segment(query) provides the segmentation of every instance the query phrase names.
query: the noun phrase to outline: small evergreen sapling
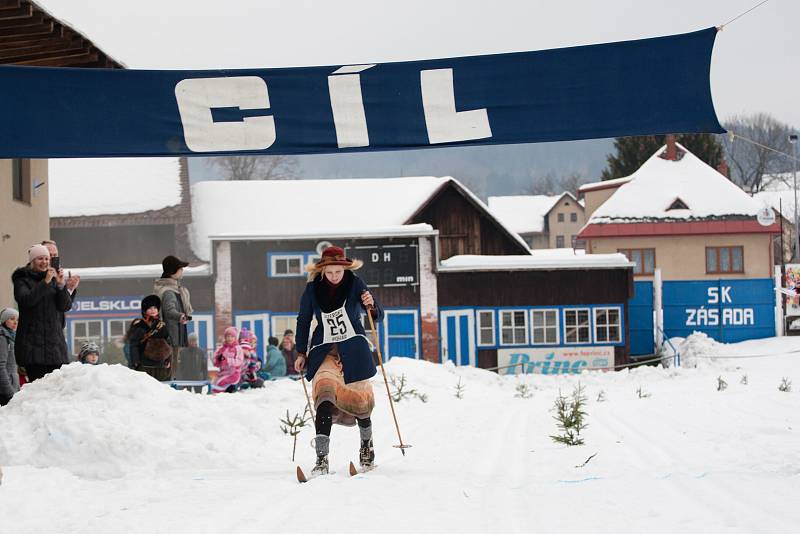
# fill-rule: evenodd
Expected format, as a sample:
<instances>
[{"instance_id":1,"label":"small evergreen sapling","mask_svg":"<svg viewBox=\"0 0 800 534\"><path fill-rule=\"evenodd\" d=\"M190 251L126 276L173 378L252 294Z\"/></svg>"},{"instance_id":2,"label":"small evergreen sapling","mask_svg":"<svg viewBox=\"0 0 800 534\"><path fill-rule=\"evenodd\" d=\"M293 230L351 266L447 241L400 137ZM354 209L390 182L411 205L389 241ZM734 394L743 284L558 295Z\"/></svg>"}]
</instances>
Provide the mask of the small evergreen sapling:
<instances>
[{"instance_id":1,"label":"small evergreen sapling","mask_svg":"<svg viewBox=\"0 0 800 534\"><path fill-rule=\"evenodd\" d=\"M721 391L725 390L728 386L727 382L720 376L718 376L717 391Z\"/></svg>"},{"instance_id":2,"label":"small evergreen sapling","mask_svg":"<svg viewBox=\"0 0 800 534\"><path fill-rule=\"evenodd\" d=\"M636 391L637 394L639 399L647 398L651 397L651 394L643 389L641 385Z\"/></svg>"},{"instance_id":3,"label":"small evergreen sapling","mask_svg":"<svg viewBox=\"0 0 800 534\"><path fill-rule=\"evenodd\" d=\"M515 389L516 391L515 398L522 398L524 399L531 398L533 394L530 387L525 383L519 382Z\"/></svg>"},{"instance_id":4,"label":"small evergreen sapling","mask_svg":"<svg viewBox=\"0 0 800 534\"><path fill-rule=\"evenodd\" d=\"M588 426L585 420L587 414L584 410L586 403L586 399L583 388L579 382L569 398L562 395L559 389L559 395L555 401L554 408L558 429L562 432L558 435L549 436L556 442L565 444L569 446L584 445L584 440L580 435L581 431Z\"/></svg>"},{"instance_id":5,"label":"small evergreen sapling","mask_svg":"<svg viewBox=\"0 0 800 534\"><path fill-rule=\"evenodd\" d=\"M791 388L792 384L790 380L786 377L783 377L781 383L778 387L778 390L782 392L791 392Z\"/></svg>"},{"instance_id":6,"label":"small evergreen sapling","mask_svg":"<svg viewBox=\"0 0 800 534\"><path fill-rule=\"evenodd\" d=\"M598 395L597 398L597 402L604 402L607 400L606 395L604 390L601 390Z\"/></svg>"},{"instance_id":7,"label":"small evergreen sapling","mask_svg":"<svg viewBox=\"0 0 800 534\"><path fill-rule=\"evenodd\" d=\"M292 462L295 458L297 436L311 419L310 417L306 417L309 408L307 407L302 415L296 414L290 418L289 412L287 408L285 419L281 419L282 426L280 427L284 434L291 436L293 439Z\"/></svg>"},{"instance_id":8,"label":"small evergreen sapling","mask_svg":"<svg viewBox=\"0 0 800 534\"><path fill-rule=\"evenodd\" d=\"M455 397L460 400L464 398L465 387L462 383L462 380L460 376L457 385L456 383L455 390Z\"/></svg>"},{"instance_id":9,"label":"small evergreen sapling","mask_svg":"<svg viewBox=\"0 0 800 534\"><path fill-rule=\"evenodd\" d=\"M740 380L740 384L744 385L748 385L748 376L747 374L743 374Z\"/></svg>"},{"instance_id":10,"label":"small evergreen sapling","mask_svg":"<svg viewBox=\"0 0 800 534\"><path fill-rule=\"evenodd\" d=\"M407 389L407 380L405 374L403 374L398 378L395 376L391 376L389 381L394 390L391 395L394 402L399 402L404 399L416 397L424 403L426 403L428 399L427 394L419 392L415 389Z\"/></svg>"}]
</instances>

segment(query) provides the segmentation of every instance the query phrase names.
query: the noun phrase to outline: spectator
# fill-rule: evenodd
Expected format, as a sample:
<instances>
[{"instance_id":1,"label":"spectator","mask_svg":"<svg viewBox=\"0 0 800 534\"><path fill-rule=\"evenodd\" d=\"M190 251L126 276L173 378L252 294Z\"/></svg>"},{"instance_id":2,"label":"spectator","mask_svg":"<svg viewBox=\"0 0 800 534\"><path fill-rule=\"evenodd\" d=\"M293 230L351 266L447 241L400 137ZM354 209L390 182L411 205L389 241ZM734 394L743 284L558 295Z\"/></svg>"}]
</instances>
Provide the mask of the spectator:
<instances>
[{"instance_id":1,"label":"spectator","mask_svg":"<svg viewBox=\"0 0 800 534\"><path fill-rule=\"evenodd\" d=\"M188 263L181 260L174 256L166 256L162 262L162 273L161 278L156 280L154 286L154 292L161 300L161 316L167 325L173 347L188 347L188 337L187 324L191 319L192 308L188 289L181 286L179 282Z\"/></svg>"},{"instance_id":2,"label":"spectator","mask_svg":"<svg viewBox=\"0 0 800 534\"><path fill-rule=\"evenodd\" d=\"M57 270L62 267L56 242L51 240L45 240L40 243L45 246L50 254L50 259L51 265ZM80 281L80 275L71 275L71 272L68 276L68 280L73 278L73 285L69 292L74 301L77 287Z\"/></svg>"},{"instance_id":3,"label":"spectator","mask_svg":"<svg viewBox=\"0 0 800 534\"><path fill-rule=\"evenodd\" d=\"M179 352L179 357L178 367L181 374L175 378L182 380L207 380L208 376L208 359L206 350L200 347L197 333L192 333L188 335L188 347L182 348Z\"/></svg>"},{"instance_id":4,"label":"spectator","mask_svg":"<svg viewBox=\"0 0 800 534\"><path fill-rule=\"evenodd\" d=\"M14 345L16 332L18 321L18 311L12 308L5 308L0 313L0 406L6 405L20 388L19 379L14 352Z\"/></svg>"},{"instance_id":5,"label":"spectator","mask_svg":"<svg viewBox=\"0 0 800 534\"><path fill-rule=\"evenodd\" d=\"M79 352L77 360L83 364L97 365L99 363L100 353L100 348L95 342L88 342L83 344Z\"/></svg>"},{"instance_id":6,"label":"spectator","mask_svg":"<svg viewBox=\"0 0 800 534\"><path fill-rule=\"evenodd\" d=\"M265 365L264 370L269 373L271 378L282 377L287 376L287 370L285 357L278 348L279 339L271 335L268 339L268 346L265 355Z\"/></svg>"},{"instance_id":7,"label":"spectator","mask_svg":"<svg viewBox=\"0 0 800 534\"><path fill-rule=\"evenodd\" d=\"M239 336L240 344L244 354L244 363L242 371L242 378L240 384L242 388L262 388L265 380L257 375L262 366L257 353L257 337L254 332L249 331L243 328Z\"/></svg>"},{"instance_id":8,"label":"spectator","mask_svg":"<svg viewBox=\"0 0 800 534\"><path fill-rule=\"evenodd\" d=\"M214 365L220 369L212 388L214 393L225 392L231 393L237 390L241 377L242 369L244 362L244 354L237 340L237 331L235 327L231 326L226 329L224 333L224 342L222 346L218 348L214 356L213 361Z\"/></svg>"},{"instance_id":9,"label":"spectator","mask_svg":"<svg viewBox=\"0 0 800 534\"><path fill-rule=\"evenodd\" d=\"M125 337L130 359L129 365L131 369L145 372L157 380L166 381L171 378L170 369L171 364L172 348L166 323L162 321L159 315L162 301L155 295L149 295L142 300L141 305L142 318L133 321Z\"/></svg>"},{"instance_id":10,"label":"spectator","mask_svg":"<svg viewBox=\"0 0 800 534\"><path fill-rule=\"evenodd\" d=\"M34 245L28 251L29 264L16 269L12 276L15 298L19 306L19 323L15 343L15 352L17 364L25 368L28 382L36 380L69 362L67 345L64 337L65 313L71 309L72 303L70 292L77 287L78 280L74 277L65 281L63 269L56 270L50 266L50 253L44 245Z\"/></svg>"},{"instance_id":11,"label":"spectator","mask_svg":"<svg viewBox=\"0 0 800 534\"><path fill-rule=\"evenodd\" d=\"M286 329L280 346L280 350L285 360L287 369L289 373L294 373L295 366L294 365L297 355L294 333L291 329Z\"/></svg>"}]
</instances>

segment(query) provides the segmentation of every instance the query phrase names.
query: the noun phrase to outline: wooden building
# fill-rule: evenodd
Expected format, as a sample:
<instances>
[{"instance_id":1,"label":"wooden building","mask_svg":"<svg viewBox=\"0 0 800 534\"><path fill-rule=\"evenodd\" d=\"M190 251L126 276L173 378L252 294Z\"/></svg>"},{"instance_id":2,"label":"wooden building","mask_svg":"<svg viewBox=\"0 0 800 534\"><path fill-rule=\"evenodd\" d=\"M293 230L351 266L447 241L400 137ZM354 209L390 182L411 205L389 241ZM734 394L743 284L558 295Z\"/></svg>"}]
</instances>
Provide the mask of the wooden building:
<instances>
[{"instance_id":1,"label":"wooden building","mask_svg":"<svg viewBox=\"0 0 800 534\"><path fill-rule=\"evenodd\" d=\"M66 24L56 19L35 3L25 0L0 0L0 64L40 67L115 68L123 68L122 64L110 57L87 38ZM13 292L10 276L14 269L27 261L26 250L33 244L48 238L48 209L49 185L47 160L9 159L0 161L0 270L6 279L0 286L0 307L13 306Z\"/></svg>"},{"instance_id":2,"label":"wooden building","mask_svg":"<svg viewBox=\"0 0 800 534\"><path fill-rule=\"evenodd\" d=\"M50 236L57 242L64 268L82 277L73 309L67 316L67 341L72 350L81 343L90 340L106 344L108 350L118 349L128 323L140 315L139 301L143 296L152 293L154 279L161 275L161 260L168 255L176 255L196 266L186 270L184 283L192 293L192 303L196 311L190 328L199 332L201 347L214 346L212 322L213 299L210 269L194 257L189 243L188 230L191 219L191 204L186 160L182 158L106 158L102 159L52 159L50 167Z\"/></svg>"}]
</instances>

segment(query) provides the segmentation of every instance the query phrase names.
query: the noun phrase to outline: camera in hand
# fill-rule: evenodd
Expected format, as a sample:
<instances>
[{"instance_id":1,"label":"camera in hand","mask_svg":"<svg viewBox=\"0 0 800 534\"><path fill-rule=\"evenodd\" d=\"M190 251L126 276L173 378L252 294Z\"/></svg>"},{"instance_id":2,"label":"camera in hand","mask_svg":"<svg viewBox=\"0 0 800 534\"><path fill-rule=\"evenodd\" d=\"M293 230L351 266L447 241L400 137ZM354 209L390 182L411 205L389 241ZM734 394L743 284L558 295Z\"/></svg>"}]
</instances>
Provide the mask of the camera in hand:
<instances>
[{"instance_id":1,"label":"camera in hand","mask_svg":"<svg viewBox=\"0 0 800 534\"><path fill-rule=\"evenodd\" d=\"M50 259L50 266L57 271L60 269L60 258L59 256L55 256Z\"/></svg>"}]
</instances>

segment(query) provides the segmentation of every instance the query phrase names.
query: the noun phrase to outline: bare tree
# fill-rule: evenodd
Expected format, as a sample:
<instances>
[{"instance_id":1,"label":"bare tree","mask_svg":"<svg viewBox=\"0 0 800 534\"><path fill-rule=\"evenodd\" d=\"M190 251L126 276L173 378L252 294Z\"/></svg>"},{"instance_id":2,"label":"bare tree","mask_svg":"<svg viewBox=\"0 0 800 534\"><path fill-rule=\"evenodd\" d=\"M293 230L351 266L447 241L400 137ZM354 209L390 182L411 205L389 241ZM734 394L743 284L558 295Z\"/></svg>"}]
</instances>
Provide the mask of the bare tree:
<instances>
[{"instance_id":1,"label":"bare tree","mask_svg":"<svg viewBox=\"0 0 800 534\"><path fill-rule=\"evenodd\" d=\"M543 177L534 179L532 185L528 188L527 193L535 195L559 195L565 192L569 192L576 196L580 186L587 182L587 179L579 173L573 173L556 178L552 174L548 173Z\"/></svg>"},{"instance_id":2,"label":"bare tree","mask_svg":"<svg viewBox=\"0 0 800 534\"><path fill-rule=\"evenodd\" d=\"M283 155L273 156L228 156L211 158L209 164L223 172L224 179L231 180L285 180L298 179L298 170L299 164L296 157Z\"/></svg>"},{"instance_id":3,"label":"bare tree","mask_svg":"<svg viewBox=\"0 0 800 534\"><path fill-rule=\"evenodd\" d=\"M730 164L731 179L746 191L753 193L763 190L767 184L764 180L765 175L786 172L791 169L791 160L771 150L756 145L743 139L737 139L736 136L741 136L786 154L792 154L792 148L787 137L794 131L789 125L782 123L766 113L759 113L754 115L734 116L724 124L725 128L735 135L731 136L721 136L727 160Z\"/></svg>"}]
</instances>

